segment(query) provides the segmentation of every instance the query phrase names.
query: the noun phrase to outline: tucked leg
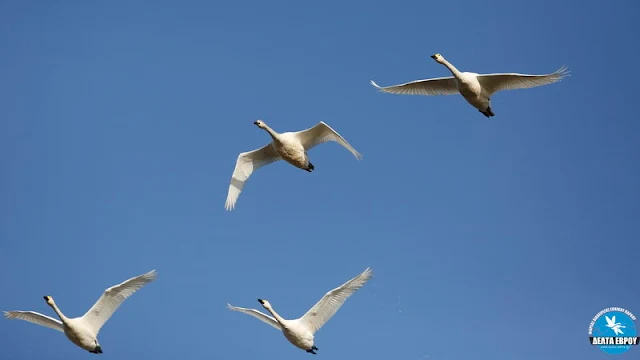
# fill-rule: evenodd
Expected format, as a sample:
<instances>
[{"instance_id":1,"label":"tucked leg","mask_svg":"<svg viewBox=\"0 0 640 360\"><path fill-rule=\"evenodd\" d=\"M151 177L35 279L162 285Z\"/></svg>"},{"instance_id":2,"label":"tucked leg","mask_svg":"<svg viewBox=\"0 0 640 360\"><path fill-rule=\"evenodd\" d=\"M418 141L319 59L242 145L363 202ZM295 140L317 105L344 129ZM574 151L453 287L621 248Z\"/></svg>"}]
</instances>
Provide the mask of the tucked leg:
<instances>
[{"instance_id":1,"label":"tucked leg","mask_svg":"<svg viewBox=\"0 0 640 360\"><path fill-rule=\"evenodd\" d=\"M480 112L488 118L494 116L496 116L495 115L492 110L490 106L484 111L479 110Z\"/></svg>"},{"instance_id":2,"label":"tucked leg","mask_svg":"<svg viewBox=\"0 0 640 360\"><path fill-rule=\"evenodd\" d=\"M311 172L312 172L315 168L313 164L309 162L308 165L307 169L305 169L306 171Z\"/></svg>"}]
</instances>

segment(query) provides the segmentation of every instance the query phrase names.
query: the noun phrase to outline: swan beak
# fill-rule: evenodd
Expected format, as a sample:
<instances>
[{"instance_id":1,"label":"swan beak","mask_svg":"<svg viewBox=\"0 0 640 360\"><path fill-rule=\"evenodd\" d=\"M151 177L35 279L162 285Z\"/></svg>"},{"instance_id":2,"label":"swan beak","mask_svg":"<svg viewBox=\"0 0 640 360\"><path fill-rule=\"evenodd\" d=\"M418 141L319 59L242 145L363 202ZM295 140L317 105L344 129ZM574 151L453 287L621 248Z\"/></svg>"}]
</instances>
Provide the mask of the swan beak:
<instances>
[{"instance_id":1,"label":"swan beak","mask_svg":"<svg viewBox=\"0 0 640 360\"><path fill-rule=\"evenodd\" d=\"M431 58L435 60L436 59L436 55L435 54L430 56L432 57Z\"/></svg>"},{"instance_id":2,"label":"swan beak","mask_svg":"<svg viewBox=\"0 0 640 360\"><path fill-rule=\"evenodd\" d=\"M49 301L50 297L51 296L43 296L44 299L47 303Z\"/></svg>"},{"instance_id":3,"label":"swan beak","mask_svg":"<svg viewBox=\"0 0 640 360\"><path fill-rule=\"evenodd\" d=\"M260 304L264 304L264 301L262 299L258 299L258 300Z\"/></svg>"}]
</instances>

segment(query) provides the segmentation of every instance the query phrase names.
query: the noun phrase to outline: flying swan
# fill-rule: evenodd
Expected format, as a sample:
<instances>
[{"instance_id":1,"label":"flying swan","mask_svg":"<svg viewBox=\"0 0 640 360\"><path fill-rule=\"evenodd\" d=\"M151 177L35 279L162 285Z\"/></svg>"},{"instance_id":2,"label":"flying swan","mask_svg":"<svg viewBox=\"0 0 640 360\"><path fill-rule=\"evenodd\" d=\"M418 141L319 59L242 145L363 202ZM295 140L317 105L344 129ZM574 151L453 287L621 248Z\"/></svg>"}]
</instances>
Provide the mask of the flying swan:
<instances>
[{"instance_id":1,"label":"flying swan","mask_svg":"<svg viewBox=\"0 0 640 360\"><path fill-rule=\"evenodd\" d=\"M111 287L107 289L89 311L81 317L75 318L67 318L59 309L51 296L43 296L48 305L52 307L61 321L39 313L31 311L5 311L4 316L8 319L18 319L23 320L64 332L68 339L76 345L94 354L101 354L103 351L97 339L97 335L104 324L122 303L127 298L148 283L156 279L156 275L155 269L145 274L127 280L120 284Z\"/></svg>"},{"instance_id":2,"label":"flying swan","mask_svg":"<svg viewBox=\"0 0 640 360\"><path fill-rule=\"evenodd\" d=\"M352 294L363 286L368 280L372 278L372 272L370 268L366 268L364 272L340 286L326 293L323 298L312 307L305 315L300 318L292 320L287 320L283 318L275 311L267 300L258 299L262 306L274 316L272 317L257 310L238 307L227 304L230 310L242 312L255 317L283 332L284 336L295 346L302 349L311 354L315 354L318 349L314 344L314 335L338 310L342 305Z\"/></svg>"},{"instance_id":3,"label":"flying swan","mask_svg":"<svg viewBox=\"0 0 640 360\"><path fill-rule=\"evenodd\" d=\"M532 75L513 73L480 74L469 72L461 72L444 58L440 53L430 56L437 62L447 67L454 77L446 77L418 80L403 84L384 87L379 86L372 79L370 83L380 91L395 94L418 95L448 95L461 94L467 102L476 108L488 118L495 115L491 108L491 96L498 91L531 88L554 83L564 78L569 72L565 66L553 73L544 75Z\"/></svg>"},{"instance_id":4,"label":"flying swan","mask_svg":"<svg viewBox=\"0 0 640 360\"><path fill-rule=\"evenodd\" d=\"M308 129L296 132L277 133L261 120L256 120L254 124L269 133L273 141L259 149L239 154L231 180L225 205L227 211L234 209L237 200L246 182L253 172L261 167L279 160L284 160L296 167L310 172L314 171L314 166L309 160L307 151L322 143L332 141L337 142L351 152L359 161L363 156L353 148L344 138L328 125L322 121Z\"/></svg>"}]
</instances>

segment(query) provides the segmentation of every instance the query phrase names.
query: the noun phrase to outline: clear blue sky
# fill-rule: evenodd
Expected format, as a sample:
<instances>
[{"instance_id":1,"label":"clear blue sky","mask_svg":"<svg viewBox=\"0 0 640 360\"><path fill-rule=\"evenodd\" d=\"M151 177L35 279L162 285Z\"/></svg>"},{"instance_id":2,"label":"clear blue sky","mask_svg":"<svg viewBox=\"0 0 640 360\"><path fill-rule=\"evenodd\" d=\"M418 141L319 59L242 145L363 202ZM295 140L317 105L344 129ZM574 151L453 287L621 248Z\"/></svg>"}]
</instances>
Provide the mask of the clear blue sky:
<instances>
[{"instance_id":1,"label":"clear blue sky","mask_svg":"<svg viewBox=\"0 0 640 360\"><path fill-rule=\"evenodd\" d=\"M53 315L41 296L52 295L67 315L81 316L107 287L155 268L159 279L127 300L100 332L104 359L280 359L312 359L272 328L254 318L227 310L225 304L259 308L256 298L267 298L284 317L297 318L332 288L372 266L375 278L354 295L316 336L317 359L421 360L604 359L610 357L587 343L590 318L607 306L622 306L640 316L637 276L640 200L640 128L637 106L637 1L507 1L311 2L111 1L107 3L3 1L0 5L0 270L0 310L33 310ZM382 86L449 74L428 56L440 52L463 71L549 73L566 64L573 75L559 83L533 89L498 93L493 98L494 118L487 119L458 96L436 97L403 96L379 93L368 82L372 78ZM223 208L237 154L263 146L270 138L251 123L260 117L280 132L305 129L323 120L339 131L365 158L359 162L336 143L323 144L309 152L317 171L309 173L280 162L254 172L232 213ZM41 359L89 359L92 355L74 346L60 333L25 322L0 319L0 356L4 360ZM638 358L640 347L617 358Z\"/></svg>"}]
</instances>

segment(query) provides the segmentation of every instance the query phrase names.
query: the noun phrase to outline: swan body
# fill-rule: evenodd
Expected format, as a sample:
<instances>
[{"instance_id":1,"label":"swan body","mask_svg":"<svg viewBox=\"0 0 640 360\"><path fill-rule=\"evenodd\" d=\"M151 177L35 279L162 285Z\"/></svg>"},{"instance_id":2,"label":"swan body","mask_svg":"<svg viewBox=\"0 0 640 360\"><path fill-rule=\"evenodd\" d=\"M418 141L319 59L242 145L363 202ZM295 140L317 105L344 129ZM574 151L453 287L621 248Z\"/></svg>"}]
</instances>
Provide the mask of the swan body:
<instances>
[{"instance_id":1,"label":"swan body","mask_svg":"<svg viewBox=\"0 0 640 360\"><path fill-rule=\"evenodd\" d=\"M142 287L156 278L156 272L153 270L145 274L131 278L119 284L106 289L96 303L82 317L68 318L59 309L51 296L44 296L45 302L54 309L60 320L32 311L5 311L4 316L8 319L20 319L63 332L71 342L83 349L95 354L99 354L103 352L97 338L100 329L122 303L126 299Z\"/></svg>"},{"instance_id":2,"label":"swan body","mask_svg":"<svg viewBox=\"0 0 640 360\"><path fill-rule=\"evenodd\" d=\"M363 156L353 148L344 138L328 125L322 121L308 129L296 132L277 133L261 120L256 120L254 124L268 133L273 141L259 149L239 154L231 180L225 205L227 211L233 210L245 183L254 171L264 166L279 160L283 160L296 167L311 172L316 168L309 160L307 151L324 142L333 141L338 143L351 152L359 161Z\"/></svg>"},{"instance_id":3,"label":"swan body","mask_svg":"<svg viewBox=\"0 0 640 360\"><path fill-rule=\"evenodd\" d=\"M450 95L459 94L463 96L467 102L488 118L495 115L491 108L491 96L498 91L530 88L555 83L567 76L569 72L565 66L553 73L542 75L532 75L512 73L479 74L471 72L461 72L440 54L430 56L437 62L447 67L453 76L412 81L408 83L384 87L379 86L372 80L370 81L372 85L381 91L394 94L423 95L431 96L438 95Z\"/></svg>"},{"instance_id":4,"label":"swan body","mask_svg":"<svg viewBox=\"0 0 640 360\"><path fill-rule=\"evenodd\" d=\"M314 335L338 310L343 304L352 294L363 286L373 276L370 268L367 268L359 275L348 281L342 285L326 293L321 300L316 303L310 310L301 317L297 319L289 320L283 318L275 311L267 300L258 299L258 301L272 316L263 313L255 309L251 309L233 306L227 303L229 310L238 311L253 316L283 332L285 338L295 346L309 353L315 354L318 349L314 343Z\"/></svg>"}]
</instances>

